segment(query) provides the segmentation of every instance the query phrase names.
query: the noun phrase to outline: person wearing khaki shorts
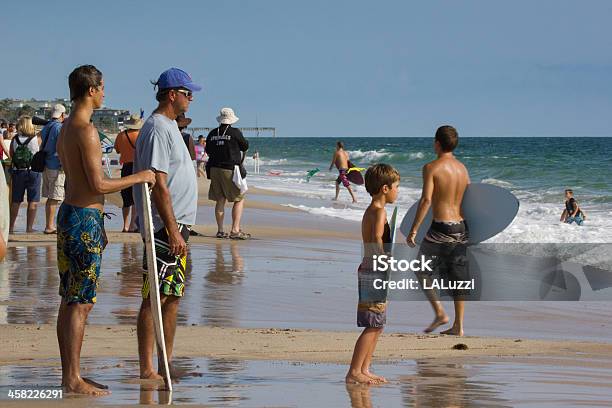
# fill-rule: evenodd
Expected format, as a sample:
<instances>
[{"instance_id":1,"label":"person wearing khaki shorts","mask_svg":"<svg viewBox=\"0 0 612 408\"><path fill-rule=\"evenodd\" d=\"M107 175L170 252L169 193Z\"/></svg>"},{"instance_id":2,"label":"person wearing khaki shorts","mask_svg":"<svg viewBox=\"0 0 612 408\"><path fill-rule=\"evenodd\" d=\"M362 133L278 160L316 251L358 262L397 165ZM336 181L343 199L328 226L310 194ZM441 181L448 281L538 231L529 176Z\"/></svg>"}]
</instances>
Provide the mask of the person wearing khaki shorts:
<instances>
[{"instance_id":1,"label":"person wearing khaki shorts","mask_svg":"<svg viewBox=\"0 0 612 408\"><path fill-rule=\"evenodd\" d=\"M239 188L235 185L232 179L233 177L233 170L230 170L217 167L210 167L210 173L211 181L208 196L208 200L217 201L224 200L235 203L241 201L244 197L240 192Z\"/></svg>"},{"instance_id":2,"label":"person wearing khaki shorts","mask_svg":"<svg viewBox=\"0 0 612 408\"><path fill-rule=\"evenodd\" d=\"M209 199L216 202L215 209L215 216L218 228L216 238L226 238L244 240L251 236L240 229L240 224L244 206L244 195L240 194L240 189L233 183L233 173L235 166L240 165L249 145L239 129L231 126L239 120L231 108L222 108L217 119L220 126L209 133L206 140L205 150L209 157L206 167L208 176L211 181L208 195ZM224 232L224 212L226 202L232 202L232 226L229 234Z\"/></svg>"},{"instance_id":3,"label":"person wearing khaki shorts","mask_svg":"<svg viewBox=\"0 0 612 408\"><path fill-rule=\"evenodd\" d=\"M43 173L42 196L48 198L45 206L46 214L46 221L45 234L52 234L56 232L55 223L55 214L58 203L64 200L65 190L64 186L65 184L65 177L64 172L60 169L57 170L45 168Z\"/></svg>"},{"instance_id":4,"label":"person wearing khaki shorts","mask_svg":"<svg viewBox=\"0 0 612 408\"><path fill-rule=\"evenodd\" d=\"M50 121L44 127L41 132L42 144L42 149L45 153L45 168L43 172L42 196L47 198L45 207L46 223L44 234L56 234L55 217L58 203L64 200L65 192L65 177L56 149L57 139L60 133L66 110L62 104L58 104L53 107Z\"/></svg>"}]
</instances>

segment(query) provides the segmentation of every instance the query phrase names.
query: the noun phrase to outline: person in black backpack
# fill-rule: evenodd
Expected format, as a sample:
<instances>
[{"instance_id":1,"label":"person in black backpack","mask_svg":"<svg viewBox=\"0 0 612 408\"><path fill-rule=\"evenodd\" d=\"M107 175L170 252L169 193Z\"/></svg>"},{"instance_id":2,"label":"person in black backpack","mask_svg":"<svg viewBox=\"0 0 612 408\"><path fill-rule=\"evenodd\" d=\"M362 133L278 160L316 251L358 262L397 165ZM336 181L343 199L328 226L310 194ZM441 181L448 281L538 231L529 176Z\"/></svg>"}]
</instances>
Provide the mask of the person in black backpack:
<instances>
[{"instance_id":1,"label":"person in black backpack","mask_svg":"<svg viewBox=\"0 0 612 408\"><path fill-rule=\"evenodd\" d=\"M19 118L17 125L17 135L11 140L10 151L12 159L11 168L11 175L12 191L10 213L10 233L14 233L14 227L17 216L26 191L28 204L27 211L27 219L26 232L30 233L33 232L33 226L36 214L37 204L40 200L41 184L41 174L36 172L31 171L31 161L33 156L39 149L40 143L39 139L36 135L36 129L32 122L31 116L23 116Z\"/></svg>"}]
</instances>

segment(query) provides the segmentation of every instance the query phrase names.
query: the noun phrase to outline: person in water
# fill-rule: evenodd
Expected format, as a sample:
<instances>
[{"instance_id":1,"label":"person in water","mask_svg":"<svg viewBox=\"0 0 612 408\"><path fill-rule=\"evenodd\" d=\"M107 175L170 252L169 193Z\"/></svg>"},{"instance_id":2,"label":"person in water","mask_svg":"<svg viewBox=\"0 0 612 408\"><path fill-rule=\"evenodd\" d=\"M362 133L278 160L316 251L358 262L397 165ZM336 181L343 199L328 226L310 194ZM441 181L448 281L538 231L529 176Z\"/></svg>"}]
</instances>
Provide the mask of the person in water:
<instances>
[{"instance_id":1,"label":"person in water","mask_svg":"<svg viewBox=\"0 0 612 408\"><path fill-rule=\"evenodd\" d=\"M338 170L339 174L338 178L336 180L336 193L334 201L338 200L340 189L341 182L348 191L351 196L353 204L357 202L357 201L351 187L347 176L349 168L349 157L348 153L344 149L344 145L342 141L336 141L336 148L329 168L330 172L334 164Z\"/></svg>"},{"instance_id":2,"label":"person in water","mask_svg":"<svg viewBox=\"0 0 612 408\"><path fill-rule=\"evenodd\" d=\"M448 280L466 280L469 273L466 254L466 245L468 241L468 229L461 210L461 205L464 193L470 181L468 170L452 153L458 144L458 133L454 127L446 125L437 129L434 140L434 148L437 159L423 166L423 183L422 194L414 221L407 238L407 244L413 248L416 244L415 240L419 229L431 206L433 214L433 221L420 247L420 254L433 258L433 272ZM424 330L427 334L449 321L438 295L432 288L424 291L434 310L435 316L434 321ZM453 291L452 295L454 300L455 318L453 325L450 329L440 332L444 334L463 336L464 291ZM417 275L420 281L432 278L424 273Z\"/></svg>"},{"instance_id":3,"label":"person in water","mask_svg":"<svg viewBox=\"0 0 612 408\"><path fill-rule=\"evenodd\" d=\"M586 218L586 216L579 206L573 195L573 191L570 189L565 189L565 208L562 213L560 221L571 224L575 221L577 225L581 226Z\"/></svg>"}]
</instances>

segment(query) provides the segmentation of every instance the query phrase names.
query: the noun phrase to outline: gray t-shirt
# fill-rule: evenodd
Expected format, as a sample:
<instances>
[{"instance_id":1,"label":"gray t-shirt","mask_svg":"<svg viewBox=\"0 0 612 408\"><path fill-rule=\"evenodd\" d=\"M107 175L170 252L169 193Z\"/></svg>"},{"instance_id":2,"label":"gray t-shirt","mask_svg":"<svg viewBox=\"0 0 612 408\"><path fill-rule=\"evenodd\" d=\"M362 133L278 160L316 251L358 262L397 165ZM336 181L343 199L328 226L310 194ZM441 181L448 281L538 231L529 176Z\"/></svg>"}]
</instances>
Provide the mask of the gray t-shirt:
<instances>
[{"instance_id":1,"label":"gray t-shirt","mask_svg":"<svg viewBox=\"0 0 612 408\"><path fill-rule=\"evenodd\" d=\"M171 201L177 223L189 225L194 225L196 220L198 194L196 173L188 150L184 142L176 122L161 114L153 114L146 121L141 129L135 146L134 173L147 169L167 173L167 184L170 194ZM134 188L133 193L137 212L140 220L144 219L141 193L139 188ZM165 226L153 202L152 204L153 221L156 232ZM144 231L141 221L140 230Z\"/></svg>"}]
</instances>

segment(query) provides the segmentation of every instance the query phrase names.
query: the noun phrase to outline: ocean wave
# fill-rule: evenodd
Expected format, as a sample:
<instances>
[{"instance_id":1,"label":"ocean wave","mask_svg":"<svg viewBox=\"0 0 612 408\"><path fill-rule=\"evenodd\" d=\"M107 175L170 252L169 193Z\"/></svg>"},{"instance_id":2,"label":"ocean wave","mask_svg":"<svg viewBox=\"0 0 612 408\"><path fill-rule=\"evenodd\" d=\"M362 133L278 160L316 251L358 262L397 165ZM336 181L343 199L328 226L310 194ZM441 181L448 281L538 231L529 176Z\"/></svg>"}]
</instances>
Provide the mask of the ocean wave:
<instances>
[{"instance_id":1,"label":"ocean wave","mask_svg":"<svg viewBox=\"0 0 612 408\"><path fill-rule=\"evenodd\" d=\"M416 152L410 153L408 154L408 158L412 160L421 159L422 159L425 157L425 153L418 151L420 152Z\"/></svg>"},{"instance_id":2,"label":"ocean wave","mask_svg":"<svg viewBox=\"0 0 612 408\"><path fill-rule=\"evenodd\" d=\"M260 157L259 161L260 167L261 165L268 166L272 166L286 164L288 160L284 158L280 159L268 159L264 157ZM251 157L246 157L244 161L245 164L253 165L255 160Z\"/></svg>"},{"instance_id":3,"label":"ocean wave","mask_svg":"<svg viewBox=\"0 0 612 408\"><path fill-rule=\"evenodd\" d=\"M510 188L514 186L512 183L497 179L493 178L486 178L481 180L482 183L490 184L506 188Z\"/></svg>"},{"instance_id":4,"label":"ocean wave","mask_svg":"<svg viewBox=\"0 0 612 408\"><path fill-rule=\"evenodd\" d=\"M360 151L362 150L347 151L347 152L352 160L362 160L368 162L373 162L381 160L383 158L391 158L394 154L383 149L380 150L374 150Z\"/></svg>"},{"instance_id":5,"label":"ocean wave","mask_svg":"<svg viewBox=\"0 0 612 408\"><path fill-rule=\"evenodd\" d=\"M360 221L363 215L363 209L344 208L322 207L309 207L304 205L282 204L280 205L296 209L307 212L314 215L319 215L342 219L352 221Z\"/></svg>"}]
</instances>

